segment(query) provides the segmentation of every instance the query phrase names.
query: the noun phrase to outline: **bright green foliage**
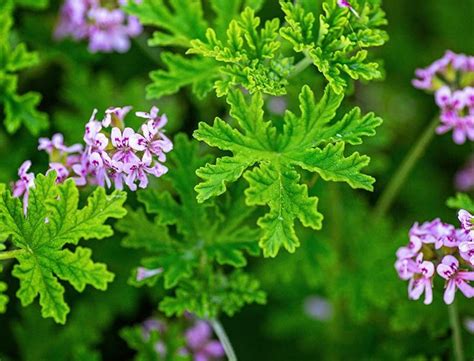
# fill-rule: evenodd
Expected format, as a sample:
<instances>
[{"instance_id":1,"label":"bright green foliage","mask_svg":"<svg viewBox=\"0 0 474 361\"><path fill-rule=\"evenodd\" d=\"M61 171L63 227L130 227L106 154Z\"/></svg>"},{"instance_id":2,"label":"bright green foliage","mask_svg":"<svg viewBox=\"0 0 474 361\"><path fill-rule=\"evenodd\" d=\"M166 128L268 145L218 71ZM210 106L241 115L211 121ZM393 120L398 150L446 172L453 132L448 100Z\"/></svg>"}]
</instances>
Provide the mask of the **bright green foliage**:
<instances>
[{"instance_id":1,"label":"bright green foliage","mask_svg":"<svg viewBox=\"0 0 474 361\"><path fill-rule=\"evenodd\" d=\"M287 78L292 68L293 59L283 56L279 51L281 45L278 32L280 22L277 18L266 22L263 28L259 30L260 20L251 8L246 8L238 20L232 20L227 30L227 38L225 42L221 41L214 30L210 28L206 33L206 42L199 39L192 41L192 48L187 52L193 54L199 54L225 64L226 66L219 69L223 75L223 79L217 81L215 85L217 96L224 96L231 89L238 85L242 85L252 93L259 91L274 95L281 95L286 93Z\"/></svg>"},{"instance_id":2,"label":"bright green foliage","mask_svg":"<svg viewBox=\"0 0 474 361\"><path fill-rule=\"evenodd\" d=\"M126 212L122 206L125 200L125 193L117 191L107 196L103 188L97 188L89 198L87 206L78 210L79 193L72 179L60 185L55 184L56 176L53 172L46 176L40 175L35 179L35 188L31 190L29 199L28 212L24 217L22 202L17 198L13 198L9 191L3 192L0 202L0 233L9 235L13 245L19 249L16 259L20 263L15 265L12 274L20 280L20 287L17 294L24 306L30 305L39 294L43 317L52 317L57 323L65 323L69 308L64 299L64 287L59 283L58 278L68 282L81 293L87 284L104 291L115 276L106 269L105 264L95 263L91 260L91 250L82 247L62 249L67 244L77 245L80 239L104 238L113 235L112 227L103 223L110 218L122 218Z\"/></svg>"},{"instance_id":3,"label":"bright green foliage","mask_svg":"<svg viewBox=\"0 0 474 361\"><path fill-rule=\"evenodd\" d=\"M152 254L142 261L143 266L149 269L163 268L163 272L146 280L147 284L154 285L159 278L164 277L164 287L168 289L178 287L175 300L167 297L165 305L175 302L186 305L188 310L202 315L213 314L221 307L225 311L237 308L234 302L234 307L211 302L203 305L197 298L203 297L209 300L219 300L212 292L219 292L233 282L237 288L244 283L239 279L228 278L224 275L220 276L222 281L218 286L209 280L212 262L235 267L241 267L246 265L245 253L258 256L259 248L257 243L258 232L245 224L254 211L244 205L241 189L237 189L235 193L217 204L199 204L196 200L194 188L198 180L195 174L196 169L204 165L210 158L199 156L197 144L188 140L185 135L178 135L175 140L175 149L170 155L170 170L166 177L178 197L179 201L169 192L164 190L146 190L139 192L139 200L144 203L148 212L157 216L152 223L142 211L130 212L128 217L118 223L119 230L129 233L123 242L125 246L133 248L143 248ZM182 296L190 287L197 287L198 283L201 291L190 295L191 299L183 303ZM255 298L262 299L261 291L257 291L258 283L252 280L245 280L248 284L252 283L251 293L255 294ZM170 313L176 312L173 306L165 306L161 305ZM176 226L177 233L171 232L168 226ZM205 288L203 278L210 284Z\"/></svg>"},{"instance_id":4,"label":"bright green foliage","mask_svg":"<svg viewBox=\"0 0 474 361\"><path fill-rule=\"evenodd\" d=\"M454 209L464 209L472 213L474 213L474 202L469 196L469 195L462 193L458 193L457 192L456 197L452 197L447 200L447 206Z\"/></svg>"},{"instance_id":5,"label":"bright green foliage","mask_svg":"<svg viewBox=\"0 0 474 361\"><path fill-rule=\"evenodd\" d=\"M12 11L13 7L12 1L8 0L0 3L0 104L3 104L4 120L5 127L9 133L14 133L20 128L22 124L26 126L32 134L36 135L43 129L48 128L48 119L46 115L36 109L41 100L41 94L32 91L22 95L17 94L17 87L18 79L17 72L33 66L38 63L38 57L36 53L28 52L24 43L15 44L11 38L11 30L13 23Z\"/></svg>"},{"instance_id":6,"label":"bright green foliage","mask_svg":"<svg viewBox=\"0 0 474 361\"><path fill-rule=\"evenodd\" d=\"M191 355L183 355L181 351L185 346L185 340L183 336L183 331L179 324L172 324L170 325L166 325L166 332L162 335L156 330L149 331L145 337L143 328L140 326L136 326L122 329L120 332L121 337L126 341L129 347L137 352L134 358L135 361L186 361L191 360ZM166 347L166 352L156 352L156 344L161 341Z\"/></svg>"},{"instance_id":7,"label":"bright green foliage","mask_svg":"<svg viewBox=\"0 0 474 361\"><path fill-rule=\"evenodd\" d=\"M260 290L259 282L253 277L238 270L228 275L220 273L209 274L208 279L202 280L195 279L183 282L180 288L177 289L175 297L166 297L160 304L160 310L164 312L168 317L174 315L182 315L186 312L191 311L199 317L207 319L216 317L222 311L231 317L246 304L254 303L263 304L266 302L266 296L264 292Z\"/></svg>"},{"instance_id":8,"label":"bright green foliage","mask_svg":"<svg viewBox=\"0 0 474 361\"><path fill-rule=\"evenodd\" d=\"M283 37L291 42L295 51L304 53L305 57L310 58L319 71L323 74L337 93L341 93L347 85L349 78L369 80L381 78L382 74L378 63L367 61L368 53L367 48L381 46L387 41L388 37L385 31L378 28L387 23L385 16L379 5L370 5L367 1L359 6L356 0L350 2L359 15L357 18L349 9L339 7L335 0L322 3L324 12L319 19L319 28L315 29L316 20L314 14L305 10L301 5L285 0L281 0L281 5L285 14L286 26L282 27L280 32Z\"/></svg>"},{"instance_id":9,"label":"bright green foliage","mask_svg":"<svg viewBox=\"0 0 474 361\"><path fill-rule=\"evenodd\" d=\"M47 8L49 4L49 0L14 0L14 1L16 5L30 8L37 9L43 9Z\"/></svg>"},{"instance_id":10,"label":"bright green foliage","mask_svg":"<svg viewBox=\"0 0 474 361\"><path fill-rule=\"evenodd\" d=\"M6 310L6 306L8 302L8 296L7 296L3 293L7 290L7 286L4 282L0 282L0 313L4 313ZM0 270L1 272L1 267Z\"/></svg>"},{"instance_id":11,"label":"bright green foliage","mask_svg":"<svg viewBox=\"0 0 474 361\"><path fill-rule=\"evenodd\" d=\"M132 1L127 5L126 9L129 13L138 17L142 23L155 26L159 29L153 33L153 38L148 41L151 46L166 46L181 47L185 49L190 48L193 40L199 40L206 41L206 30L211 23L203 17L203 6L201 0L171 0L168 6L164 0L145 0L139 4ZM163 52L161 58L166 68L151 72L150 76L153 82L147 88L147 96L152 99L176 93L182 87L191 86L194 93L200 98L204 97L208 92L212 90L216 81L222 78L220 71L221 66L217 61L201 56L188 57L177 53ZM216 16L210 21L219 34L224 34L230 22L235 18L244 7L249 6L256 10L262 6L263 0L213 0L209 3ZM259 78L264 77L264 72L269 70L260 70ZM261 78L254 80L261 82Z\"/></svg>"},{"instance_id":12,"label":"bright green foliage","mask_svg":"<svg viewBox=\"0 0 474 361\"><path fill-rule=\"evenodd\" d=\"M381 124L381 119L371 114L361 117L359 108L354 109L338 122L331 122L344 96L338 95L328 85L321 100L316 105L312 92L308 86L304 86L299 97L301 114L298 116L291 112L285 114L283 128L278 128L264 120L262 94L256 93L248 103L241 91L234 91L230 93L227 100L231 107L230 114L238 123L241 130L232 127L218 117L212 126L202 122L194 135L197 139L224 150L233 152L233 156L218 158L215 164L209 164L197 170L197 174L204 180L196 187L199 203L226 192L226 184L234 182L243 175L250 185L245 193L247 205L267 205L270 211L257 221L262 230L260 244L265 256L275 257L282 246L292 253L300 244L294 228L296 218L306 227L321 229L323 216L316 210L318 198L309 196L307 186L300 183L299 168L318 174L326 181L342 181L347 183L353 188L372 190L374 179L360 172L369 162L369 158L356 152L347 157L344 154L345 143L359 144L362 136L373 135L376 127ZM254 169L246 170L254 165Z\"/></svg>"}]
</instances>

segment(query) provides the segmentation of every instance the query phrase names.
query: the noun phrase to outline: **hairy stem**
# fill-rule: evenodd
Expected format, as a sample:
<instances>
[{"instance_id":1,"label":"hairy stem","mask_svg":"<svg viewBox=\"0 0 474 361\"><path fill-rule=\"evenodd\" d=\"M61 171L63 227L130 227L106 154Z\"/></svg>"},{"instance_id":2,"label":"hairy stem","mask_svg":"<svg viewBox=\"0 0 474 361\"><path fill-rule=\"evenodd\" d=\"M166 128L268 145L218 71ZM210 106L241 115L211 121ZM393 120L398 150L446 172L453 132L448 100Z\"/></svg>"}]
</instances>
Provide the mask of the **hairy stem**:
<instances>
[{"instance_id":1,"label":"hairy stem","mask_svg":"<svg viewBox=\"0 0 474 361\"><path fill-rule=\"evenodd\" d=\"M454 352L454 359L457 361L465 361L464 356L462 338L458 312L457 307L455 301L450 305L448 305L449 318L452 331L452 336Z\"/></svg>"},{"instance_id":2,"label":"hairy stem","mask_svg":"<svg viewBox=\"0 0 474 361\"><path fill-rule=\"evenodd\" d=\"M231 343L221 323L216 319L211 319L210 322L223 347L225 352L228 359L228 361L237 361L237 357L235 353Z\"/></svg>"},{"instance_id":3,"label":"hairy stem","mask_svg":"<svg viewBox=\"0 0 474 361\"><path fill-rule=\"evenodd\" d=\"M386 214L392 205L392 204L411 171L418 161L423 155L432 139L435 133L435 129L440 120L435 117L414 145L406 156L382 194L376 203L374 211L376 217L379 218Z\"/></svg>"},{"instance_id":4,"label":"hairy stem","mask_svg":"<svg viewBox=\"0 0 474 361\"><path fill-rule=\"evenodd\" d=\"M290 78L294 77L303 71L309 66L313 63L313 61L309 56L305 54L305 57L296 64L295 65L290 75L289 76Z\"/></svg>"},{"instance_id":5,"label":"hairy stem","mask_svg":"<svg viewBox=\"0 0 474 361\"><path fill-rule=\"evenodd\" d=\"M8 251L0 252L0 260L6 260L10 259L15 258L19 255L25 252L23 251L25 250L16 249L18 250L14 250Z\"/></svg>"}]
</instances>

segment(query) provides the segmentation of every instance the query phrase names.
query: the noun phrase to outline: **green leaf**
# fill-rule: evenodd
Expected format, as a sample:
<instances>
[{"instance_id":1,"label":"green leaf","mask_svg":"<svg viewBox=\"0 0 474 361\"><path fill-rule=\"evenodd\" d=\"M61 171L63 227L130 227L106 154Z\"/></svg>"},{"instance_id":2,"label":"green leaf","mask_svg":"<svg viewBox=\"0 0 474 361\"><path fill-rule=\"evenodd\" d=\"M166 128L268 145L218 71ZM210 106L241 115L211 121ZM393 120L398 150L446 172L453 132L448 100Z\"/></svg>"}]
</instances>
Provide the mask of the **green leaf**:
<instances>
[{"instance_id":1,"label":"green leaf","mask_svg":"<svg viewBox=\"0 0 474 361\"><path fill-rule=\"evenodd\" d=\"M6 312L6 308L8 301L8 296L7 296L3 293L7 290L7 286L4 282L0 282L0 313L2 313Z\"/></svg>"},{"instance_id":2,"label":"green leaf","mask_svg":"<svg viewBox=\"0 0 474 361\"><path fill-rule=\"evenodd\" d=\"M201 0L170 0L169 2L162 0L145 0L141 2L130 1L125 8L129 14L133 15L139 18L142 24L149 25L153 25L161 29L154 32L152 40L150 40L150 45L189 47L191 39L203 39L208 24L204 19Z\"/></svg>"},{"instance_id":3,"label":"green leaf","mask_svg":"<svg viewBox=\"0 0 474 361\"><path fill-rule=\"evenodd\" d=\"M469 195L462 193L457 193L455 197L450 197L447 201L447 206L454 209L463 209L468 211L469 212L474 213L474 202L470 197Z\"/></svg>"},{"instance_id":4,"label":"green leaf","mask_svg":"<svg viewBox=\"0 0 474 361\"><path fill-rule=\"evenodd\" d=\"M35 92L30 92L20 95L17 88L18 76L16 73L21 70L37 65L39 59L36 53L28 51L24 43L20 43L14 47L10 32L13 22L12 15L13 7L11 2L7 1L0 6L0 50L0 103L2 103L4 108L5 118L4 122L6 128L9 133L13 134L24 124L32 134L36 135L48 127L48 118L46 114L36 110L41 100L41 95ZM38 7L46 6L45 1L34 4ZM21 1L22 5L33 5L26 1Z\"/></svg>"},{"instance_id":5,"label":"green leaf","mask_svg":"<svg viewBox=\"0 0 474 361\"><path fill-rule=\"evenodd\" d=\"M206 33L206 40L196 39L191 42L192 46L188 53L195 54L214 59L221 64L220 71L224 77L215 84L218 97L227 94L229 90L239 85L243 86L252 93L262 92L274 95L281 95L286 93L287 78L290 73L293 62L292 58L284 57L280 51L280 42L278 38L279 20L276 18L270 21L265 22L263 28L259 29L260 23L260 18L256 17L254 11L248 6L242 13L239 19L231 21L227 30L227 38L222 42L214 29L209 28Z\"/></svg>"},{"instance_id":6,"label":"green leaf","mask_svg":"<svg viewBox=\"0 0 474 361\"><path fill-rule=\"evenodd\" d=\"M278 24L277 20L267 23L268 27L261 31L260 35L255 32L259 22L252 12L261 9L264 0L211 0L210 5L216 16L212 19L205 19L203 13L203 5L201 0L145 0L139 3L131 1L125 8L130 14L138 17L143 24L152 25L158 28L149 41L149 45L162 47L171 46L189 49L193 43L205 44L210 36L222 41L228 28L231 41L244 41L244 36L247 40L248 53L231 64L222 64L220 59L212 59L211 55L186 57L175 53L163 52L161 57L164 67L151 73L152 84L147 87L147 97L154 98L174 94L183 87L190 86L198 98L202 98L214 87L219 95L227 94L228 89L238 84L243 84L252 90L276 88L271 93L282 93L284 84L283 76L287 75L291 60L280 55L276 56L273 52L280 43L276 41ZM239 32L241 27L244 31L239 36L231 31ZM238 21L238 14L248 6ZM190 53L201 54L201 52L190 49ZM251 36L256 37L255 42L251 41ZM209 22L213 25L208 30Z\"/></svg>"},{"instance_id":7,"label":"green leaf","mask_svg":"<svg viewBox=\"0 0 474 361\"><path fill-rule=\"evenodd\" d=\"M196 281L201 282L207 281L212 274L214 261L219 265L229 265L235 267L244 267L247 263L246 255L259 255L258 231L246 225L253 211L244 204L243 189L237 187L215 204L202 204L197 202L194 188L198 181L196 169L203 166L211 158L201 156L197 142L188 140L186 136L181 134L175 137L175 149L170 155L168 163L169 169L166 180L170 183L158 189L149 189L138 192L139 201L144 204L148 213L157 215L152 222L142 211L130 211L128 217L118 223L118 229L128 234L122 244L128 247L145 249L148 254L141 262L142 266L149 270L160 270L159 275L137 282L136 273L130 283L138 285L153 285L163 277L165 289L176 289L176 295L181 294L186 287ZM194 304L200 308L199 294L194 294ZM222 307L218 304L208 306L218 310ZM199 311L192 308L187 308L191 312ZM164 189L170 189L172 193ZM214 303L213 298L209 302Z\"/></svg>"},{"instance_id":8,"label":"green leaf","mask_svg":"<svg viewBox=\"0 0 474 361\"><path fill-rule=\"evenodd\" d=\"M296 115L289 111L285 114L283 126L278 128L264 120L262 95L257 93L247 102L241 91L232 91L226 99L231 106L230 114L237 122L239 128L234 128L218 117L212 126L201 122L198 129L194 134L196 138L222 150L232 152L232 156L219 157L216 162L198 169L197 175L204 180L195 188L198 193L197 200L203 202L210 198L225 193L228 185L243 176L249 184L249 188L245 191L247 205L269 206L269 212L257 221L262 230L260 245L264 251L264 255L274 257L282 246L292 253L300 244L295 231L295 221L299 220L306 228L321 229L323 216L317 211L317 197L309 197L306 185L300 184L299 168L318 174L325 180L346 182L353 188L372 190L374 179L360 172L368 164L369 158L356 152L347 157L344 155L345 143L355 144L360 143L362 136L373 135L375 127L380 125L381 120L372 114L361 117L359 108L354 109L339 121L332 123L343 96L328 86L318 105L314 100L313 94L308 86L304 86L299 97L301 115Z\"/></svg>"},{"instance_id":9,"label":"green leaf","mask_svg":"<svg viewBox=\"0 0 474 361\"><path fill-rule=\"evenodd\" d=\"M19 251L17 257L18 264L14 266L12 274L20 280L20 287L17 294L24 306L30 305L39 294L43 317L52 317L57 323L65 323L69 308L64 299L64 287L60 284L59 279L69 282L77 291L82 292L87 284L104 291L113 279L113 274L108 271L104 264L94 263L91 259L91 250L82 247L62 249L67 244L76 245L80 239L103 238L113 234L111 227L103 224L107 219L123 217L126 213L122 206L126 197L125 193L116 191L107 196L103 188L97 188L89 198L87 206L78 210L78 191L73 180L68 180L62 184L56 184L56 175L52 172L46 176L40 175L35 179L35 186L30 192L27 216L23 215L23 207L19 198L13 198L9 191L2 192L0 203L0 222L2 226L2 232L10 236L13 244Z\"/></svg>"},{"instance_id":10,"label":"green leaf","mask_svg":"<svg viewBox=\"0 0 474 361\"><path fill-rule=\"evenodd\" d=\"M236 271L227 277L219 273L203 283L198 281L191 281L186 283L176 291L175 297L166 297L160 304L160 309L169 317L174 315L181 316L187 311L192 310L198 317L207 319L217 317L219 310L231 316L246 304L254 303L263 304L266 302L266 296L264 292L259 289L259 282L250 276L240 271Z\"/></svg>"},{"instance_id":11,"label":"green leaf","mask_svg":"<svg viewBox=\"0 0 474 361\"><path fill-rule=\"evenodd\" d=\"M147 86L147 98L159 98L165 95L171 95L177 93L182 87L191 85L193 91L199 98L203 98L207 93L213 89L214 81L219 78L219 72L214 61L207 59L198 57L188 58L182 56L182 55L164 52L161 58L168 70L159 69L150 73L150 77L153 83Z\"/></svg>"},{"instance_id":12,"label":"green leaf","mask_svg":"<svg viewBox=\"0 0 474 361\"><path fill-rule=\"evenodd\" d=\"M319 28L317 32L314 26L316 22L314 14L306 9L300 4L284 0L279 0L285 15L286 25L280 29L280 35L291 43L295 51L303 53L307 58L311 59L313 63L325 77L335 92L342 93L347 86L349 79L362 80L380 79L383 75L378 63L368 61L368 48L381 46L389 39L386 32L378 28L386 24L385 15L378 4L373 5L366 2L359 6L355 1L352 5L359 15L358 17L348 9L339 7L335 0L322 3L324 12L319 19Z\"/></svg>"}]
</instances>

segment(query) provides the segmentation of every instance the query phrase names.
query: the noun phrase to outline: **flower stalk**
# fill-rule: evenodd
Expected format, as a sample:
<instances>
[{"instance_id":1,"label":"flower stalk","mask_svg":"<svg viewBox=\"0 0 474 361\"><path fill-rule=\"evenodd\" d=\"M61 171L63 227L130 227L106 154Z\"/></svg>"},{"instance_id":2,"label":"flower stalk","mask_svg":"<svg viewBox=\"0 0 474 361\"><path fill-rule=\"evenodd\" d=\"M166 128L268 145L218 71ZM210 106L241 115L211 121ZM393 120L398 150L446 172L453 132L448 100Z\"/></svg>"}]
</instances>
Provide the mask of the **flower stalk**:
<instances>
[{"instance_id":1,"label":"flower stalk","mask_svg":"<svg viewBox=\"0 0 474 361\"><path fill-rule=\"evenodd\" d=\"M452 336L454 352L454 359L457 361L465 361L464 355L462 339L461 330L459 319L458 310L455 302L448 306L449 318L452 331Z\"/></svg>"},{"instance_id":2,"label":"flower stalk","mask_svg":"<svg viewBox=\"0 0 474 361\"><path fill-rule=\"evenodd\" d=\"M401 188L412 170L421 157L423 156L435 133L435 129L439 123L439 118L434 118L418 140L413 146L394 175L375 205L374 211L376 218L380 218L384 216L391 207Z\"/></svg>"},{"instance_id":3,"label":"flower stalk","mask_svg":"<svg viewBox=\"0 0 474 361\"><path fill-rule=\"evenodd\" d=\"M237 357L230 341L221 323L216 319L215 319L208 320L212 326L212 327L223 347L227 357L228 361L237 361Z\"/></svg>"}]
</instances>

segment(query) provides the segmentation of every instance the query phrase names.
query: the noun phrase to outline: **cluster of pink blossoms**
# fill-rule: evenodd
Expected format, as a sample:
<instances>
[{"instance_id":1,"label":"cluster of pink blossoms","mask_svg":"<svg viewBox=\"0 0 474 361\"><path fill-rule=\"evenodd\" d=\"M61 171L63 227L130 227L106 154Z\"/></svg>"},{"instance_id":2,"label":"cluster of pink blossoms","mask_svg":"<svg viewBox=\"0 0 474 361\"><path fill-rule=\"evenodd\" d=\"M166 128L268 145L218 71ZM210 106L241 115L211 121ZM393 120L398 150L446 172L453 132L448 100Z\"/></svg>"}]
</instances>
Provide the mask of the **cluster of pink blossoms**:
<instances>
[{"instance_id":1,"label":"cluster of pink blossoms","mask_svg":"<svg viewBox=\"0 0 474 361\"><path fill-rule=\"evenodd\" d=\"M178 350L179 355L191 355L194 361L207 361L220 360L225 354L224 350L220 342L212 338L213 334L212 329L208 323L202 320L196 320L192 326L185 331L186 346ZM167 329L166 323L156 319L149 319L143 323L143 336L145 340L148 340L152 331L158 332L161 336L165 336ZM166 358L168 351L165 342L162 340L158 340L154 346L155 350L161 357Z\"/></svg>"},{"instance_id":2,"label":"cluster of pink blossoms","mask_svg":"<svg viewBox=\"0 0 474 361\"><path fill-rule=\"evenodd\" d=\"M449 131L453 130L453 139L455 143L462 144L468 139L474 142L474 56L468 56L464 54L457 54L451 51L447 51L443 57L437 60L426 68L416 70L416 78L411 83L417 88L427 90L435 93L435 101L441 111L440 119L442 124L436 129L438 134L443 134Z\"/></svg>"},{"instance_id":3,"label":"cluster of pink blossoms","mask_svg":"<svg viewBox=\"0 0 474 361\"><path fill-rule=\"evenodd\" d=\"M469 282L474 280L474 246L473 215L462 209L459 213L459 219L461 223L461 228L457 229L452 225L443 222L439 219L421 224L415 223L409 233L409 242L407 246L398 249L395 267L400 278L404 280L409 280L408 289L409 299L417 300L425 293L424 304L431 304L433 297L432 291L434 278L436 273L445 280L444 302L450 305L454 300L455 294L458 288L468 299L474 297L474 289Z\"/></svg>"},{"instance_id":4,"label":"cluster of pink blossoms","mask_svg":"<svg viewBox=\"0 0 474 361\"><path fill-rule=\"evenodd\" d=\"M127 51L130 47L130 38L138 36L143 30L141 25L136 17L126 15L120 6L126 4L127 0L110 1L98 0L66 0L61 9L60 19L55 32L55 37L59 39L67 37L71 37L76 40L81 40L88 39L89 43L89 50L94 53L97 52L111 52L116 51L122 53Z\"/></svg>"},{"instance_id":5,"label":"cluster of pink blossoms","mask_svg":"<svg viewBox=\"0 0 474 361\"><path fill-rule=\"evenodd\" d=\"M64 144L64 140L62 134L55 134L52 139L40 138L38 149L45 151L50 155L49 171L56 171L58 184L71 177L78 186L97 185L104 187L120 189L127 185L130 190L135 191L138 187L147 188L149 176L159 177L166 173L168 169L163 164L166 160L166 153L172 150L173 145L170 139L166 137L163 129L167 122L167 115L158 115L158 108L152 107L149 113L137 111L136 116L146 119L137 133L133 129L124 126L124 117L130 111L131 107L116 108L107 108L104 119L100 121L96 119L97 110L95 110L85 128L84 138L85 145L77 144L69 147ZM17 197L23 196L25 211L28 203L29 189L34 186L34 173L28 172L32 162L28 160L21 165L18 174L20 179L13 185L13 194Z\"/></svg>"}]
</instances>

